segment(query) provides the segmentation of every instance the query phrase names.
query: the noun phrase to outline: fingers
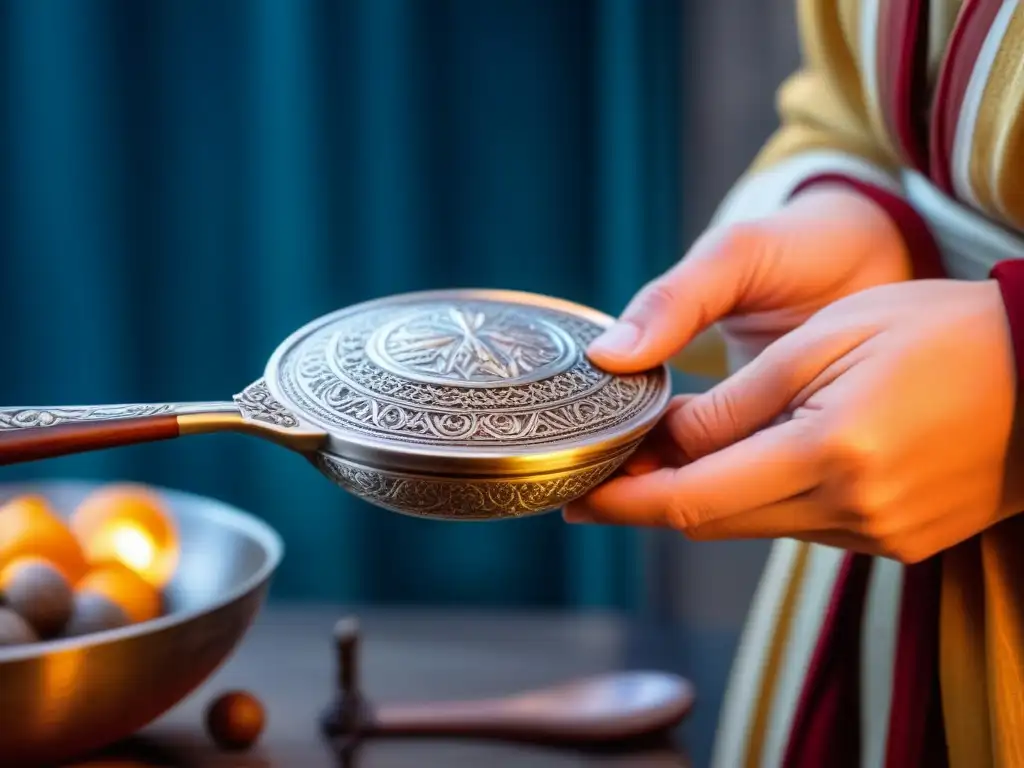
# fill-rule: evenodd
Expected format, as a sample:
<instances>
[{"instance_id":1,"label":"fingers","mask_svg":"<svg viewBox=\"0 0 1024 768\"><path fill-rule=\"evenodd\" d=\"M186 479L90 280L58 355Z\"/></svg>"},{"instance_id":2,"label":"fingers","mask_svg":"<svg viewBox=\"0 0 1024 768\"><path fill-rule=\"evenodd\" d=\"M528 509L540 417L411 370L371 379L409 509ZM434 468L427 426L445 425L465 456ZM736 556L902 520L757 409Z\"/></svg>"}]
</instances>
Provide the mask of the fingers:
<instances>
[{"instance_id":1,"label":"fingers","mask_svg":"<svg viewBox=\"0 0 1024 768\"><path fill-rule=\"evenodd\" d=\"M688 534L692 539L704 541L778 538L785 537L835 545L839 542L849 548L864 547L863 539L843 530L838 514L827 495L818 489L771 504L742 511L730 516L716 519L689 530Z\"/></svg>"},{"instance_id":2,"label":"fingers","mask_svg":"<svg viewBox=\"0 0 1024 768\"><path fill-rule=\"evenodd\" d=\"M667 425L677 445L691 461L706 456L746 438L761 429L787 419L791 412L837 376L845 361L853 360L849 355L873 334L870 329L852 328L812 322L797 329L770 345L757 357L730 377L706 392L692 398L666 416Z\"/></svg>"},{"instance_id":3,"label":"fingers","mask_svg":"<svg viewBox=\"0 0 1024 768\"><path fill-rule=\"evenodd\" d=\"M632 475L644 474L665 467L681 466L686 460L686 456L676 442L671 430L670 423L673 415L691 399L694 395L678 395L671 400L660 420L621 468L624 473Z\"/></svg>"},{"instance_id":4,"label":"fingers","mask_svg":"<svg viewBox=\"0 0 1024 768\"><path fill-rule=\"evenodd\" d=\"M737 305L747 280L747 271L756 260L755 253L763 245L750 229L713 230L698 240L686 257L665 273L641 289L623 312L618 322L591 344L588 354L598 366L617 373L637 372L660 364L677 353L699 333L728 313Z\"/></svg>"},{"instance_id":5,"label":"fingers","mask_svg":"<svg viewBox=\"0 0 1024 768\"><path fill-rule=\"evenodd\" d=\"M809 419L796 419L760 432L720 451L678 468L665 468L640 476L621 476L605 484L566 509L565 518L571 522L589 521L632 526L665 526L687 531L726 519L743 512L777 504L815 489L822 480L822 463L811 432L813 422Z\"/></svg>"}]
</instances>

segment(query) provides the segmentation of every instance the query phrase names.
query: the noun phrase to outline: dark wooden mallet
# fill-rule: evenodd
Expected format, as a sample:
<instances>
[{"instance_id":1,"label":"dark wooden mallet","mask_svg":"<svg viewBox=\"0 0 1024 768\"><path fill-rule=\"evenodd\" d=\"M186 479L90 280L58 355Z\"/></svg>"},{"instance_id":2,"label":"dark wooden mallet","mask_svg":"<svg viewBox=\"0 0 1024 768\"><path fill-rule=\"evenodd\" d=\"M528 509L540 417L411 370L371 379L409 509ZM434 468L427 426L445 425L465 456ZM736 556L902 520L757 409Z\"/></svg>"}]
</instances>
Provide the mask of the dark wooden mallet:
<instances>
[{"instance_id":1,"label":"dark wooden mallet","mask_svg":"<svg viewBox=\"0 0 1024 768\"><path fill-rule=\"evenodd\" d=\"M359 687L359 626L357 620L347 617L336 624L334 636L337 668L337 689L334 701L321 719L324 735L348 745L365 736L399 736L488 738L568 744L593 744L637 739L665 731L677 725L691 710L695 697L691 682L673 674L641 671L610 673L498 698L457 701L432 701L371 706Z\"/></svg>"}]
</instances>

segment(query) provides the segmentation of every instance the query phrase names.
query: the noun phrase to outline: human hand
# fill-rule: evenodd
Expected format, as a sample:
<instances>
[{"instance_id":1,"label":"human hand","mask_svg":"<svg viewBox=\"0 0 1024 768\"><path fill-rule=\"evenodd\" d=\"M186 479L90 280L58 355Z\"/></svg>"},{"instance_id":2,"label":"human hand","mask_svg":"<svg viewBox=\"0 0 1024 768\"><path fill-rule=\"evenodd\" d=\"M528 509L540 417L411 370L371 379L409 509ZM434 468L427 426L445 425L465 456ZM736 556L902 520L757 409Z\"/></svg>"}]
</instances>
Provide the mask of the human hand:
<instances>
[{"instance_id":1,"label":"human hand","mask_svg":"<svg viewBox=\"0 0 1024 768\"><path fill-rule=\"evenodd\" d=\"M1011 341L1003 302L997 283L926 280L876 288L839 300L769 347L751 363L705 394L675 400L652 440L635 458L626 472L565 509L567 521L673 527L696 539L796 538L914 563L957 543L1024 509L1024 473L1008 469L1023 458L1014 424L1017 385Z\"/></svg>"},{"instance_id":2,"label":"human hand","mask_svg":"<svg viewBox=\"0 0 1024 768\"><path fill-rule=\"evenodd\" d=\"M909 257L902 236L885 211L861 193L845 187L821 185L809 188L773 215L760 220L712 229L699 239L682 261L642 289L628 306L615 326L591 346L587 353L600 367L625 374L657 365L671 358L706 328L719 321L726 341L742 359L749 359L775 339L794 328L818 310L844 296L875 286L911 278Z\"/></svg>"}]
</instances>

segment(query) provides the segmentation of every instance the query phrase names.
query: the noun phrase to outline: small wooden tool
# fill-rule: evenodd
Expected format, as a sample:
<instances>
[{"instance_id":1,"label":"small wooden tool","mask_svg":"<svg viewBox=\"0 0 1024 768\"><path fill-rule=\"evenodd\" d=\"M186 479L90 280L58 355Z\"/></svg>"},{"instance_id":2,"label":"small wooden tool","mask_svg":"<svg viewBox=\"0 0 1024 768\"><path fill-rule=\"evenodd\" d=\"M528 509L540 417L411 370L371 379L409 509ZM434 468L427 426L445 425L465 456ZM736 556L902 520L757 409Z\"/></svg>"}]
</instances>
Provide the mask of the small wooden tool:
<instances>
[{"instance_id":1,"label":"small wooden tool","mask_svg":"<svg viewBox=\"0 0 1024 768\"><path fill-rule=\"evenodd\" d=\"M364 733L368 725L374 721L369 705L360 690L358 672L359 668L358 659L360 632L358 621L352 617L346 617L337 622L334 629L334 640L336 659L336 690L335 699L323 715L321 723L325 735L332 738L339 738L355 741Z\"/></svg>"},{"instance_id":2,"label":"small wooden tool","mask_svg":"<svg viewBox=\"0 0 1024 768\"><path fill-rule=\"evenodd\" d=\"M338 695L322 719L324 734L334 739L357 739L363 736L400 736L489 738L569 744L592 744L636 739L663 731L677 725L691 710L695 697L692 685L680 676L658 672L622 672L602 675L499 698L388 704L371 707L358 687L358 626L353 619L339 621L335 634L338 670Z\"/></svg>"}]
</instances>

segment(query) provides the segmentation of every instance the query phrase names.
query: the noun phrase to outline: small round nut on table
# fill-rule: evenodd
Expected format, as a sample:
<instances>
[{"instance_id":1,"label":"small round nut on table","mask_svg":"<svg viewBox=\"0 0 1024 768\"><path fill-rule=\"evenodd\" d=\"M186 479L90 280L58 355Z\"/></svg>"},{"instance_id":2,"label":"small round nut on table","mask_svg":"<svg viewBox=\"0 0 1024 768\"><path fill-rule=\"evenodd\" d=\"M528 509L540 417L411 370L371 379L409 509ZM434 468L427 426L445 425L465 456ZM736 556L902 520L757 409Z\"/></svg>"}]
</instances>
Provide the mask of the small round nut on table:
<instances>
[{"instance_id":1,"label":"small round nut on table","mask_svg":"<svg viewBox=\"0 0 1024 768\"><path fill-rule=\"evenodd\" d=\"M263 730L266 718L263 706L257 698L250 693L243 691L230 691L219 696L207 710L206 719L208 733L219 748L225 751L240 751L248 749L256 742Z\"/></svg>"}]
</instances>

